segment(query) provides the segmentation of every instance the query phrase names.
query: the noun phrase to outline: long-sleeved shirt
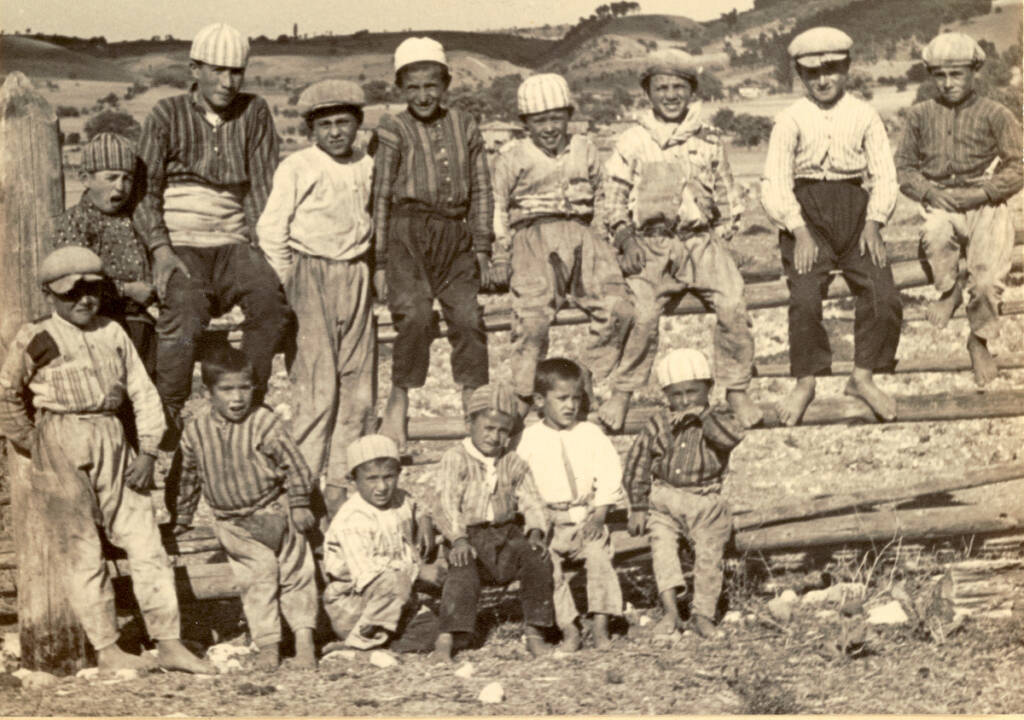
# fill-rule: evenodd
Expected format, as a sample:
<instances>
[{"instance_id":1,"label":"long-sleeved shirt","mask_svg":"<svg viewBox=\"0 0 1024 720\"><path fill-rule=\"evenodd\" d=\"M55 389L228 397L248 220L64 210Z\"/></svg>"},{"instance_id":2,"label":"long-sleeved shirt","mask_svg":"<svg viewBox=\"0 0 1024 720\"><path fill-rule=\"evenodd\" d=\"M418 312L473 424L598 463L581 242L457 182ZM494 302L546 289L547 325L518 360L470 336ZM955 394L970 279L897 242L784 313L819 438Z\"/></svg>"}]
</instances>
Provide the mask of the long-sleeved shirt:
<instances>
[{"instance_id":1,"label":"long-sleeved shirt","mask_svg":"<svg viewBox=\"0 0 1024 720\"><path fill-rule=\"evenodd\" d=\"M548 217L576 217L591 221L596 207L595 198L600 190L601 168L597 148L585 135L573 135L564 150L555 156L549 155L528 138L513 140L503 146L495 162L492 180L494 196L494 259L508 258L511 251L512 228L519 223L533 218Z\"/></svg>"},{"instance_id":2,"label":"long-sleeved shirt","mask_svg":"<svg viewBox=\"0 0 1024 720\"><path fill-rule=\"evenodd\" d=\"M669 166L675 188L658 188L656 192L674 191L693 181L695 194L714 204L718 217L707 218L714 224L737 224L743 210L742 199L733 178L723 143L718 131L701 121L702 103L694 101L680 122L665 122L657 118L652 111L647 111L638 118L638 125L625 130L617 140L604 168L603 195L605 208L602 217L611 231L623 223L637 224L637 207L646 186L644 177Z\"/></svg>"},{"instance_id":3,"label":"long-sleeved shirt","mask_svg":"<svg viewBox=\"0 0 1024 720\"><path fill-rule=\"evenodd\" d=\"M189 422L181 438L182 468L176 518L182 525L190 524L199 500L200 490L217 518L244 517L272 502L286 492L290 508L309 507L312 485L311 474L294 441L288 433L280 416L264 406L258 406L241 422L230 422L208 407Z\"/></svg>"},{"instance_id":4,"label":"long-sleeved shirt","mask_svg":"<svg viewBox=\"0 0 1024 720\"><path fill-rule=\"evenodd\" d=\"M476 121L467 113L453 108L444 110L429 123L417 119L406 109L396 115L383 115L377 129L378 148L375 157L374 191L375 253L377 266L381 268L386 261L385 251L391 205L409 201L432 208L446 216L467 218L475 252L489 253L493 220L493 198L484 142Z\"/></svg>"},{"instance_id":5,"label":"long-sleeved shirt","mask_svg":"<svg viewBox=\"0 0 1024 720\"><path fill-rule=\"evenodd\" d=\"M724 474L727 469L730 453L742 439L745 430L728 408L709 408L698 416L673 413L664 409L649 420L633 443L625 461L624 483L633 509L646 511L652 483L659 482L678 488L690 488L707 492L719 489Z\"/></svg>"},{"instance_id":6,"label":"long-sleeved shirt","mask_svg":"<svg viewBox=\"0 0 1024 720\"><path fill-rule=\"evenodd\" d=\"M512 520L517 510L523 515L526 528L544 531L547 527L543 502L539 496L529 466L513 451L494 459L483 456L468 439L449 448L443 455L435 475L440 488L437 499L437 509L432 515L438 528L446 539L453 542L466 536L466 527L487 522L498 524Z\"/></svg>"},{"instance_id":7,"label":"long-sleeved shirt","mask_svg":"<svg viewBox=\"0 0 1024 720\"><path fill-rule=\"evenodd\" d=\"M958 106L950 107L934 99L915 104L907 110L905 130L895 158L901 191L911 198L920 202L929 190L937 186L976 184L983 189L992 203L1003 202L1021 190L1024 180L1021 162L1022 150L1022 131L1020 122L1008 109L991 99L973 95ZM999 161L993 174L985 173L994 160Z\"/></svg>"},{"instance_id":8,"label":"long-sleeved shirt","mask_svg":"<svg viewBox=\"0 0 1024 720\"><path fill-rule=\"evenodd\" d=\"M165 188L175 184L201 184L213 188L240 192L246 220L254 241L256 224L268 198L278 158L279 143L270 109L263 98L244 93L239 94L216 125L212 124L196 100L197 89L159 101L145 120L137 152L144 166L144 195L135 210L134 221L149 251L172 243L163 215Z\"/></svg>"},{"instance_id":9,"label":"long-sleeved shirt","mask_svg":"<svg viewBox=\"0 0 1024 720\"><path fill-rule=\"evenodd\" d=\"M415 542L415 535L419 509L410 495L398 489L390 505L383 509L371 505L357 493L349 497L332 520L325 536L324 555L324 570L330 579L352 583L356 592L361 592L375 579L389 569L406 574L412 582L418 574L419 565Z\"/></svg>"},{"instance_id":10,"label":"long-sleeved shirt","mask_svg":"<svg viewBox=\"0 0 1024 720\"><path fill-rule=\"evenodd\" d=\"M795 180L799 178L822 180L845 180L871 178L870 192L865 219L885 224L893 212L899 193L895 167L885 127L877 111L867 103L846 93L830 108L822 108L807 98L802 98L778 114L770 137L761 190L762 203L769 218L782 228L793 231L806 224L794 191Z\"/></svg>"},{"instance_id":11,"label":"long-sleeved shirt","mask_svg":"<svg viewBox=\"0 0 1024 720\"><path fill-rule=\"evenodd\" d=\"M625 495L622 485L622 465L618 452L599 427L589 422L581 422L566 430L559 430L538 422L525 429L515 450L529 465L539 495L548 506L564 506L573 522L582 521L592 507L625 504Z\"/></svg>"},{"instance_id":12,"label":"long-sleeved shirt","mask_svg":"<svg viewBox=\"0 0 1024 720\"><path fill-rule=\"evenodd\" d=\"M32 409L64 414L116 413L127 399L132 403L141 452L155 453L165 428L164 414L159 396L130 338L118 324L105 318L97 318L88 328L81 328L54 314L47 319L22 325L10 346L0 373L0 429L6 437L21 447L30 448L34 430L31 413Z\"/></svg>"},{"instance_id":13,"label":"long-sleeved shirt","mask_svg":"<svg viewBox=\"0 0 1024 720\"><path fill-rule=\"evenodd\" d=\"M372 185L373 159L360 150L347 162L338 162L315 144L283 159L275 173L271 193L257 226L259 244L270 264L283 282L287 280L293 266L293 251L337 261L353 260L369 250L373 225L369 212Z\"/></svg>"}]
</instances>

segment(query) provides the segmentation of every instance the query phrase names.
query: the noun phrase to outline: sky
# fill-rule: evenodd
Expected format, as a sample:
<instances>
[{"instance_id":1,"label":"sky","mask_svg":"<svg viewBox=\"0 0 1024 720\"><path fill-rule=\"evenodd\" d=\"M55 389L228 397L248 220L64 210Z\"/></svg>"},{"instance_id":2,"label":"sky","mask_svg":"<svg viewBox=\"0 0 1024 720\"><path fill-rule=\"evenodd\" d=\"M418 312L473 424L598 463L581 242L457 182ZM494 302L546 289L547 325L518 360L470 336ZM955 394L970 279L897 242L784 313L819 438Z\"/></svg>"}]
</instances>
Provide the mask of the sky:
<instances>
[{"instance_id":1,"label":"sky","mask_svg":"<svg viewBox=\"0 0 1024 720\"><path fill-rule=\"evenodd\" d=\"M388 0L201 0L2 0L0 27L7 33L23 32L28 28L34 33L73 35L84 37L105 36L109 41L144 38L169 34L187 40L203 25L219 21L230 23L249 36L291 34L293 23L299 23L299 34L348 34L361 30L388 31L442 29L451 30L486 30L516 26L523 27L577 22L579 17L589 15L603 0ZM641 12L683 15L699 21L711 19L734 8L750 9L754 0L640 0Z\"/></svg>"}]
</instances>

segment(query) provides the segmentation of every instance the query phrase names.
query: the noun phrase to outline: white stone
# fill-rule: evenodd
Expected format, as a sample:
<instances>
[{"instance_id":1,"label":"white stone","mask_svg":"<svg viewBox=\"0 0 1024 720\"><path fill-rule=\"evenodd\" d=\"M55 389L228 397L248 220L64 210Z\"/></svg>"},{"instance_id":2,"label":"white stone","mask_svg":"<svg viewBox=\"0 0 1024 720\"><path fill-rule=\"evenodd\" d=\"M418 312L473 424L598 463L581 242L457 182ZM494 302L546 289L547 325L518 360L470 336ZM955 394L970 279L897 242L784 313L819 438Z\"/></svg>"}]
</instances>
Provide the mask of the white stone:
<instances>
[{"instance_id":1,"label":"white stone","mask_svg":"<svg viewBox=\"0 0 1024 720\"><path fill-rule=\"evenodd\" d=\"M868 614L867 623L875 625L893 625L906 623L909 619L907 615L899 601L894 600L871 609Z\"/></svg>"},{"instance_id":2,"label":"white stone","mask_svg":"<svg viewBox=\"0 0 1024 720\"><path fill-rule=\"evenodd\" d=\"M76 677L85 680L91 681L96 679L99 674L99 669L96 667L92 667L88 668L84 668L76 673Z\"/></svg>"},{"instance_id":3,"label":"white stone","mask_svg":"<svg viewBox=\"0 0 1024 720\"><path fill-rule=\"evenodd\" d=\"M830 621L838 618L838 612L834 610L824 608L818 610L815 615L816 618L820 620Z\"/></svg>"},{"instance_id":4,"label":"white stone","mask_svg":"<svg viewBox=\"0 0 1024 720\"><path fill-rule=\"evenodd\" d=\"M16 632L12 632L3 634L3 654L14 659L20 659L21 654L20 635Z\"/></svg>"},{"instance_id":5,"label":"white stone","mask_svg":"<svg viewBox=\"0 0 1024 720\"><path fill-rule=\"evenodd\" d=\"M234 658L229 658L220 662L215 662L213 663L219 673L226 674L235 671L241 671L243 667L240 661Z\"/></svg>"},{"instance_id":6,"label":"white stone","mask_svg":"<svg viewBox=\"0 0 1024 720\"><path fill-rule=\"evenodd\" d=\"M131 668L123 668L115 671L115 677L125 680L132 680L137 679L141 676L138 670Z\"/></svg>"},{"instance_id":7,"label":"white stone","mask_svg":"<svg viewBox=\"0 0 1024 720\"><path fill-rule=\"evenodd\" d=\"M396 657L389 653L375 649L370 655L369 662L373 665L380 668L390 668L398 665L399 663Z\"/></svg>"},{"instance_id":8,"label":"white stone","mask_svg":"<svg viewBox=\"0 0 1024 720\"><path fill-rule=\"evenodd\" d=\"M52 674L40 671L29 671L28 674L20 678L22 683L23 688L34 689L49 687L54 685L59 682L58 678Z\"/></svg>"},{"instance_id":9,"label":"white stone","mask_svg":"<svg viewBox=\"0 0 1024 720\"><path fill-rule=\"evenodd\" d=\"M723 616L722 621L724 623L731 623L729 624L741 623L743 619L742 613L738 611L729 611Z\"/></svg>"},{"instance_id":10,"label":"white stone","mask_svg":"<svg viewBox=\"0 0 1024 720\"><path fill-rule=\"evenodd\" d=\"M475 672L475 666L470 662L464 662L458 669L454 671L454 676L462 678L469 678L473 676Z\"/></svg>"},{"instance_id":11,"label":"white stone","mask_svg":"<svg viewBox=\"0 0 1024 720\"><path fill-rule=\"evenodd\" d=\"M320 662L332 662L344 660L348 661L352 661L356 659L356 651L352 650L336 650L327 654L321 658Z\"/></svg>"},{"instance_id":12,"label":"white stone","mask_svg":"<svg viewBox=\"0 0 1024 720\"><path fill-rule=\"evenodd\" d=\"M482 689L478 697L479 702L487 704L495 704L503 702L505 698L505 694L502 685L498 682L491 682Z\"/></svg>"},{"instance_id":13,"label":"white stone","mask_svg":"<svg viewBox=\"0 0 1024 720\"><path fill-rule=\"evenodd\" d=\"M235 645L227 643L221 643L210 647L207 651L207 659L215 664L222 662L234 657L247 656L251 654L250 647L243 645Z\"/></svg>"},{"instance_id":14,"label":"white stone","mask_svg":"<svg viewBox=\"0 0 1024 720\"><path fill-rule=\"evenodd\" d=\"M796 593L793 589L787 588L789 589L784 590L779 597L782 600L788 603L794 603L799 599Z\"/></svg>"},{"instance_id":15,"label":"white stone","mask_svg":"<svg viewBox=\"0 0 1024 720\"><path fill-rule=\"evenodd\" d=\"M22 680L33 672L26 668L19 668L19 669L11 673L12 675L20 680Z\"/></svg>"},{"instance_id":16,"label":"white stone","mask_svg":"<svg viewBox=\"0 0 1024 720\"><path fill-rule=\"evenodd\" d=\"M793 601L784 596L780 596L769 601L767 605L769 611L775 619L784 623L788 622L792 619L793 609Z\"/></svg>"},{"instance_id":17,"label":"white stone","mask_svg":"<svg viewBox=\"0 0 1024 720\"><path fill-rule=\"evenodd\" d=\"M645 627L652 622L651 618L646 615L641 615L639 619L638 623L640 627Z\"/></svg>"}]
</instances>

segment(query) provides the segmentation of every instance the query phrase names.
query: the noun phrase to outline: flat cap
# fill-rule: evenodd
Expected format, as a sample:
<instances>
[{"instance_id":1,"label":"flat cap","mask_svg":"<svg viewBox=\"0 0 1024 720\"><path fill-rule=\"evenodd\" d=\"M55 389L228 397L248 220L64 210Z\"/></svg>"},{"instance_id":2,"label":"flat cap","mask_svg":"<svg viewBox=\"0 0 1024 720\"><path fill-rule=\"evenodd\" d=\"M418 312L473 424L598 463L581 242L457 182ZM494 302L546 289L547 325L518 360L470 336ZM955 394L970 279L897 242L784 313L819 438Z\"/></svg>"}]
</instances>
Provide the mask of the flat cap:
<instances>
[{"instance_id":1,"label":"flat cap","mask_svg":"<svg viewBox=\"0 0 1024 720\"><path fill-rule=\"evenodd\" d=\"M824 63L847 59L853 43L852 38L844 32L834 27L820 26L806 30L795 37L788 46L788 54L799 64L805 67L815 68Z\"/></svg>"},{"instance_id":2,"label":"flat cap","mask_svg":"<svg viewBox=\"0 0 1024 720\"><path fill-rule=\"evenodd\" d=\"M244 68L247 63L250 48L248 40L235 28L223 23L215 23L202 28L196 35L192 43L189 56L191 60L198 61L212 66L234 68Z\"/></svg>"},{"instance_id":3,"label":"flat cap","mask_svg":"<svg viewBox=\"0 0 1024 720\"><path fill-rule=\"evenodd\" d=\"M922 52L922 59L926 65L933 67L950 66L969 66L983 63L987 56L978 43L968 35L950 32L941 34L931 40Z\"/></svg>"},{"instance_id":4,"label":"flat cap","mask_svg":"<svg viewBox=\"0 0 1024 720\"><path fill-rule=\"evenodd\" d=\"M553 73L544 73L527 77L519 87L517 93L518 114L523 115L535 114L555 109L574 107L567 82L563 76Z\"/></svg>"},{"instance_id":5,"label":"flat cap","mask_svg":"<svg viewBox=\"0 0 1024 720\"><path fill-rule=\"evenodd\" d=\"M648 55L646 64L641 76L641 83L645 82L654 75L669 75L683 78L689 81L695 89L702 68L698 59L686 52L675 49L666 49L653 52Z\"/></svg>"},{"instance_id":6,"label":"flat cap","mask_svg":"<svg viewBox=\"0 0 1024 720\"><path fill-rule=\"evenodd\" d=\"M410 37L403 41L396 49L394 57L394 67L396 74L405 66L419 62L435 62L449 69L449 65L443 45L434 39L427 37Z\"/></svg>"},{"instance_id":7,"label":"flat cap","mask_svg":"<svg viewBox=\"0 0 1024 720\"><path fill-rule=\"evenodd\" d=\"M360 465L369 461L388 458L400 461L399 453L396 443L389 437L378 434L371 434L359 438L348 445L346 454L348 469L350 475Z\"/></svg>"},{"instance_id":8,"label":"flat cap","mask_svg":"<svg viewBox=\"0 0 1024 720\"><path fill-rule=\"evenodd\" d=\"M362 108L366 103L365 94L360 86L352 81L337 79L328 79L311 84L301 93L298 99L297 108L300 115L306 116L315 111L331 107L349 106Z\"/></svg>"},{"instance_id":9,"label":"flat cap","mask_svg":"<svg viewBox=\"0 0 1024 720\"><path fill-rule=\"evenodd\" d=\"M97 135L87 142L83 149L82 168L88 172L94 172L106 170L120 170L128 172L134 172L136 165L136 154L133 144L127 138L115 133L105 132Z\"/></svg>"},{"instance_id":10,"label":"flat cap","mask_svg":"<svg viewBox=\"0 0 1024 720\"><path fill-rule=\"evenodd\" d=\"M467 403L466 412L467 416L471 416L480 411L496 411L515 416L517 408L517 398L511 386L501 382L489 384L476 388L472 393Z\"/></svg>"},{"instance_id":11,"label":"flat cap","mask_svg":"<svg viewBox=\"0 0 1024 720\"><path fill-rule=\"evenodd\" d=\"M81 246L70 245L60 247L47 255L39 266L38 277L40 284L59 294L68 293L79 280L95 281L101 280L106 277L101 258L91 250Z\"/></svg>"},{"instance_id":12,"label":"flat cap","mask_svg":"<svg viewBox=\"0 0 1024 720\"><path fill-rule=\"evenodd\" d=\"M712 378L711 370L707 359L703 353L697 350L688 348L680 348L672 351L658 363L655 369L656 378L660 387L665 387L679 383L695 380L708 380Z\"/></svg>"}]
</instances>

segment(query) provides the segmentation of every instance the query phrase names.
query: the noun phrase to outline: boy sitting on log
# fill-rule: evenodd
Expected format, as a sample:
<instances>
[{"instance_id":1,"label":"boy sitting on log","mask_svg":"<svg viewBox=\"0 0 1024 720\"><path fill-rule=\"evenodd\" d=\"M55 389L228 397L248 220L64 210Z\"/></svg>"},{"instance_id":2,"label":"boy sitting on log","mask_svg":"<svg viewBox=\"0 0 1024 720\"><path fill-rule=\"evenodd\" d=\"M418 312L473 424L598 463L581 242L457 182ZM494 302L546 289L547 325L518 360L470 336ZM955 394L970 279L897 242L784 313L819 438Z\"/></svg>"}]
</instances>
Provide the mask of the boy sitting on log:
<instances>
[{"instance_id":1,"label":"boy sitting on log","mask_svg":"<svg viewBox=\"0 0 1024 720\"><path fill-rule=\"evenodd\" d=\"M164 548L149 497L156 452L165 424L159 397L130 338L117 323L99 316L100 296L106 277L100 257L86 247L66 246L51 252L39 266L39 281L54 310L48 318L22 326L13 341L0 372L0 430L12 445L32 457L32 490L49 513L39 518L54 525L46 530L62 537L70 570L66 585L69 604L96 652L100 671L163 668L202 673L212 672L211 667L191 654L180 641L180 618L172 568ZM103 551L102 536L125 551L132 571L134 589L149 635L158 645L158 659L127 654L119 648L114 594ZM138 455L128 446L118 412L127 401L132 406L140 447Z\"/></svg>"}]
</instances>

